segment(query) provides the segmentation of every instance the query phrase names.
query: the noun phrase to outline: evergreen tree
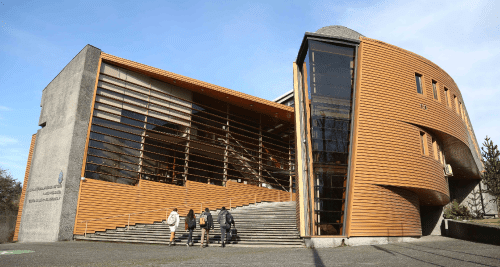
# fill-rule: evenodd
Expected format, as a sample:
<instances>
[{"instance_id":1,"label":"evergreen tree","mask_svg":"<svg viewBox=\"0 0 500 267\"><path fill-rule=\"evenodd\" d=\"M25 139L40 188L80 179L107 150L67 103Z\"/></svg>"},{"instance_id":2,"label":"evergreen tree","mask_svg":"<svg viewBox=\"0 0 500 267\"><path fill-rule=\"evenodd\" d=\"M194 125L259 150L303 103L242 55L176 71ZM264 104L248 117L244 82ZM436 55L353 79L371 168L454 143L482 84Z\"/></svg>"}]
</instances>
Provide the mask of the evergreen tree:
<instances>
[{"instance_id":1,"label":"evergreen tree","mask_svg":"<svg viewBox=\"0 0 500 267\"><path fill-rule=\"evenodd\" d=\"M499 208L500 202L500 153L497 146L496 144L495 146L492 140L486 136L485 141L482 148L482 160L484 167L484 172L482 176L482 180L486 187L483 192L487 193L494 197L493 201L496 203Z\"/></svg>"},{"instance_id":2,"label":"evergreen tree","mask_svg":"<svg viewBox=\"0 0 500 267\"><path fill-rule=\"evenodd\" d=\"M472 218L477 219L481 219L484 217L484 213L482 207L481 197L481 193L480 190L478 190L474 189L470 194L469 196L469 200L467 204L469 208Z\"/></svg>"}]
</instances>

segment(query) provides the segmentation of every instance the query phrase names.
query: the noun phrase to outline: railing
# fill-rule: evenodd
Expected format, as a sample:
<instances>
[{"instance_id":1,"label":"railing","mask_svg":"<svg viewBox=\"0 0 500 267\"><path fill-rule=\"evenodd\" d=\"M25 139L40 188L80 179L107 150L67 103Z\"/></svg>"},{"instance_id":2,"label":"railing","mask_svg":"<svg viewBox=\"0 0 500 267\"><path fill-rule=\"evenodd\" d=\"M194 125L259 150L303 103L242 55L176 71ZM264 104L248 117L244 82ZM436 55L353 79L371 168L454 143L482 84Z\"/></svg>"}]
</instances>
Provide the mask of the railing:
<instances>
[{"instance_id":1,"label":"railing","mask_svg":"<svg viewBox=\"0 0 500 267\"><path fill-rule=\"evenodd\" d=\"M85 229L84 236L87 237L88 222L97 221L128 216L127 230L131 229L130 228L130 216L133 215L144 214L153 212L157 212L165 210L166 212L166 218L168 218L168 211L171 209L185 207L189 207L197 205L200 205L200 213L203 212L203 205L208 203L225 201L229 200L229 210L232 206L232 199L240 199L242 198L247 199L250 197L247 195L244 196L227 198L205 202L203 202L172 207L153 210L138 212L131 213L113 216L99 218L95 219L85 220L80 221L79 223L85 223ZM276 196L269 196L270 192L266 192L264 193L254 194L254 202L252 203L257 203L257 195L266 195L272 198ZM278 202L281 202L281 191L278 191ZM259 198L260 202L264 201L266 198ZM290 201L292 201L292 195L290 192ZM249 205L251 203L249 199Z\"/></svg>"}]
</instances>

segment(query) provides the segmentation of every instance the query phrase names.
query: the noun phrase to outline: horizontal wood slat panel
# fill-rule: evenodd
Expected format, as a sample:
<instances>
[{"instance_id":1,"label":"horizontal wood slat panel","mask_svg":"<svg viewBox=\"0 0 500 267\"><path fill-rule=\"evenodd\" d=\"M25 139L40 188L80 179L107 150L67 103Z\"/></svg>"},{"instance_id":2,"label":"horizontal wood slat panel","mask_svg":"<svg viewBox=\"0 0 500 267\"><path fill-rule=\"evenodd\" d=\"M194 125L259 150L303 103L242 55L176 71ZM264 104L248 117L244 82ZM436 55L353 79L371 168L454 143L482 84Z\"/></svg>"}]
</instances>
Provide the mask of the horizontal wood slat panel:
<instances>
[{"instance_id":1,"label":"horizontal wood slat panel","mask_svg":"<svg viewBox=\"0 0 500 267\"><path fill-rule=\"evenodd\" d=\"M353 198L353 208L351 212L352 220L350 226L351 236L398 236L402 235L421 236L421 228L419 212L419 201L417 195L409 190L393 187L388 188L380 186L370 185L364 187L371 189L371 192L362 192L366 199Z\"/></svg>"},{"instance_id":2,"label":"horizontal wood slat panel","mask_svg":"<svg viewBox=\"0 0 500 267\"><path fill-rule=\"evenodd\" d=\"M449 192L441 163L435 159L431 136L438 140L444 134L473 150L469 145L467 136L472 135L461 115L457 114L453 94L464 104L462 96L454 80L438 66L426 59L409 51L372 39L361 37L361 44L358 53L360 68L356 85L357 91L356 122L355 157L351 184L353 188L350 201L348 236L410 236L421 235L420 204L443 205L449 201ZM423 94L418 94L415 82L415 74L422 75ZM426 155L422 155L420 132L426 133L427 140ZM438 100L434 99L432 82L437 81ZM449 90L451 108L445 101L444 87Z\"/></svg>"},{"instance_id":3,"label":"horizontal wood slat panel","mask_svg":"<svg viewBox=\"0 0 500 267\"><path fill-rule=\"evenodd\" d=\"M141 73L178 86L219 99L225 100L227 97L249 108L286 121L292 121L293 116L289 116L294 113L294 108L274 102L229 89L201 81L177 74L159 69L104 53L101 54L103 60L111 62L121 67ZM253 107L250 106L251 103Z\"/></svg>"},{"instance_id":4,"label":"horizontal wood slat panel","mask_svg":"<svg viewBox=\"0 0 500 267\"><path fill-rule=\"evenodd\" d=\"M188 181L186 187L143 180L140 181L138 186L131 186L91 179L88 179L82 183L76 226L73 233L80 236L86 232L90 233L127 226L129 222L129 216L119 216L130 213L137 213L130 215L130 226L139 223L150 224L154 222L165 220L168 213L172 212L172 208L177 207L181 216L186 216L190 208L197 213L206 208L213 210L219 209L223 206L229 208L264 201L290 201L291 196L289 192L228 181L226 187ZM81 222L106 217L114 217L95 221ZM200 202L211 202L201 205ZM151 211L146 213L140 212Z\"/></svg>"},{"instance_id":5,"label":"horizontal wood slat panel","mask_svg":"<svg viewBox=\"0 0 500 267\"><path fill-rule=\"evenodd\" d=\"M35 144L36 140L36 134L33 134L32 136L29 153L28 158L23 185L22 192L19 202L19 208L16 223L13 241L18 241L18 237L20 226L25 196L28 182L30 170L32 157Z\"/></svg>"}]
</instances>

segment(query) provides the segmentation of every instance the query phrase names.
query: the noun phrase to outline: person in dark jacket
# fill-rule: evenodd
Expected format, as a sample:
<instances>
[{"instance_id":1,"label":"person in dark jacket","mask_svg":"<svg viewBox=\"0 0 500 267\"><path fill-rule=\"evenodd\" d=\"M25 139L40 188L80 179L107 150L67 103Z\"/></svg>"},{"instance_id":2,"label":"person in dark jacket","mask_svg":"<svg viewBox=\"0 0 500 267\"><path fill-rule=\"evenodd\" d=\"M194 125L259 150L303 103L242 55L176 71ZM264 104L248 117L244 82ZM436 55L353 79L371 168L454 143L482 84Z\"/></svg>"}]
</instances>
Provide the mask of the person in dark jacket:
<instances>
[{"instance_id":1,"label":"person in dark jacket","mask_svg":"<svg viewBox=\"0 0 500 267\"><path fill-rule=\"evenodd\" d=\"M185 221L185 230L188 230L189 232L187 243L187 245L188 247L193 245L192 239L192 235L193 231L196 227L196 218L192 209L191 208L187 215Z\"/></svg>"},{"instance_id":2,"label":"person in dark jacket","mask_svg":"<svg viewBox=\"0 0 500 267\"><path fill-rule=\"evenodd\" d=\"M214 227L213 218L208 208L205 208L205 210L200 216L206 215L207 219L206 218L206 223L203 227L200 222L200 227L202 231L201 242L201 246L202 248L208 246L209 244L209 233L211 228L213 231ZM204 243L205 235L206 233L206 244L204 247Z\"/></svg>"},{"instance_id":3,"label":"person in dark jacket","mask_svg":"<svg viewBox=\"0 0 500 267\"><path fill-rule=\"evenodd\" d=\"M230 230L232 223L235 227L235 223L233 218L231 214L224 208L226 207L222 207L220 212L218 216L218 220L217 220L220 225L221 233L221 239L222 247L225 247L226 231ZM222 222L226 221L225 222L225 223Z\"/></svg>"}]
</instances>

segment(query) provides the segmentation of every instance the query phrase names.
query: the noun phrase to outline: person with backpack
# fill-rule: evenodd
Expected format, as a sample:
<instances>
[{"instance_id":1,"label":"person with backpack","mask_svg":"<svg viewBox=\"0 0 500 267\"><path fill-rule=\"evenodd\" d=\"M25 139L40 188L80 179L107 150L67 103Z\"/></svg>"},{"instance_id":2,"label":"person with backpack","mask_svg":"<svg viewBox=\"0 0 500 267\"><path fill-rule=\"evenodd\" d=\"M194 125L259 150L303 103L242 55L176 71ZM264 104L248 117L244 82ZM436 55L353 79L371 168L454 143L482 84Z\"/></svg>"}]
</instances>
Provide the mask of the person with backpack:
<instances>
[{"instance_id":1,"label":"person with backpack","mask_svg":"<svg viewBox=\"0 0 500 267\"><path fill-rule=\"evenodd\" d=\"M169 246L171 246L173 241L174 245L175 245L175 232L179 224L179 215L177 212L177 208L174 208L172 212L170 214L166 222L167 225L169 226L171 234L170 239Z\"/></svg>"},{"instance_id":2,"label":"person with backpack","mask_svg":"<svg viewBox=\"0 0 500 267\"><path fill-rule=\"evenodd\" d=\"M202 231L201 242L201 247L203 248L209 245L209 233L210 229L214 229L213 217L212 216L208 208L205 208L205 210L200 216L199 224ZM206 244L204 247L204 243L205 235L206 233Z\"/></svg>"},{"instance_id":3,"label":"person with backpack","mask_svg":"<svg viewBox=\"0 0 500 267\"><path fill-rule=\"evenodd\" d=\"M225 207L222 207L220 212L218 216L218 222L220 225L221 235L221 239L222 247L225 247L226 231L230 230L231 228L231 223L235 226L234 220L231 214L227 211Z\"/></svg>"},{"instance_id":4,"label":"person with backpack","mask_svg":"<svg viewBox=\"0 0 500 267\"><path fill-rule=\"evenodd\" d=\"M192 235L193 231L196 227L196 217L194 214L194 213L193 209L190 209L186 217L185 222L185 230L189 231L188 239L186 244L188 247L193 245L192 239Z\"/></svg>"}]
</instances>

